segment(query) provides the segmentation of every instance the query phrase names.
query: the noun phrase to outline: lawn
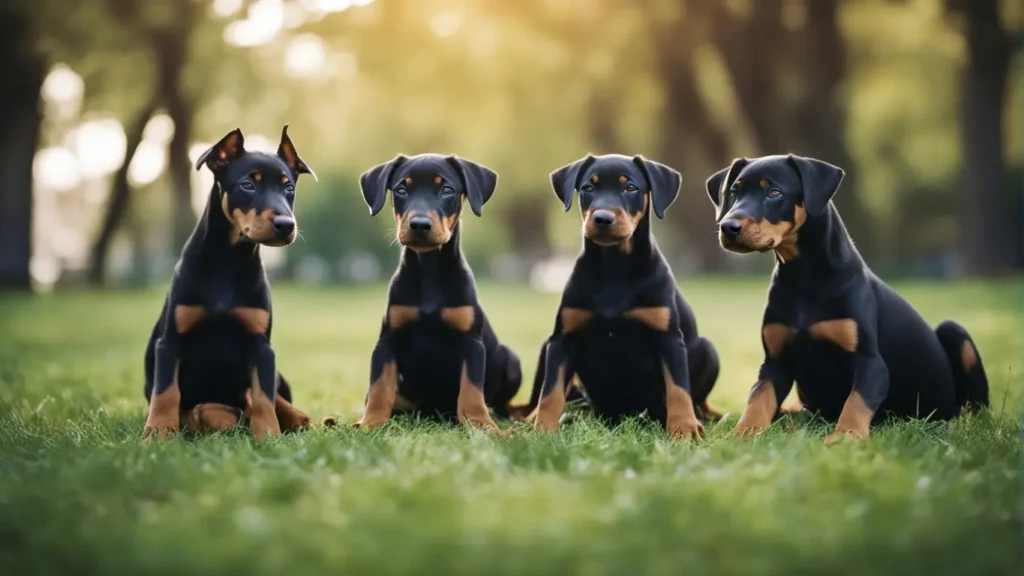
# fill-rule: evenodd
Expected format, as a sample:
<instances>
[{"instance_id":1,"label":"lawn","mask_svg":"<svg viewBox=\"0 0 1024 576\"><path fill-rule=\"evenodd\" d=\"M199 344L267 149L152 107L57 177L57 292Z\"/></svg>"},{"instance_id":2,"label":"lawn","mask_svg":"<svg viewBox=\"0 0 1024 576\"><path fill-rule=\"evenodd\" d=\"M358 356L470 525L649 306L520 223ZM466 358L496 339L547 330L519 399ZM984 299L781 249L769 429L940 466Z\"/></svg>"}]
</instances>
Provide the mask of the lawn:
<instances>
[{"instance_id":1,"label":"lawn","mask_svg":"<svg viewBox=\"0 0 1024 576\"><path fill-rule=\"evenodd\" d=\"M321 428L254 446L244 433L143 443L142 355L163 293L83 293L0 299L0 574L403 574L1019 574L1022 570L1022 474L1020 417L1024 377L1020 283L905 283L896 285L932 324L952 315L972 331L988 370L994 406L989 412L948 423L900 424L875 429L866 441L824 448L825 425L808 418L781 421L753 442L728 437L760 361L759 325L766 279L694 279L683 286L704 331L717 345L724 365L712 404L730 413L700 444L677 443L640 421L610 431L584 416L551 437L523 431L510 439L401 419L378 431ZM274 342L280 367L294 386L296 402L318 420L326 415L357 421L385 296L382 287L325 291L280 286L275 292ZM529 378L536 363L537 346L551 325L558 296L485 284L479 289L499 336L521 354Z\"/></svg>"}]
</instances>

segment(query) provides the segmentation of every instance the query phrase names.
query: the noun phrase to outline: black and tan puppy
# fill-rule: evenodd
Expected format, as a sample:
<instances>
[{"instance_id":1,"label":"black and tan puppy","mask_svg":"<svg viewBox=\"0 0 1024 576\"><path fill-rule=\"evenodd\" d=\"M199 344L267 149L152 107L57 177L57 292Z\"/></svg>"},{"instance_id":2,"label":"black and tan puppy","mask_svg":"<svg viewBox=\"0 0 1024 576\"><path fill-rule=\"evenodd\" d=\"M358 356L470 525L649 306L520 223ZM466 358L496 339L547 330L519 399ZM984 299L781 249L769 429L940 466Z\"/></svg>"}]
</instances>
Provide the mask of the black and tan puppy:
<instances>
[{"instance_id":1,"label":"black and tan puppy","mask_svg":"<svg viewBox=\"0 0 1024 576\"><path fill-rule=\"evenodd\" d=\"M293 243L298 229L293 213L295 186L300 173L314 175L297 153L284 127L277 155L245 151L243 133L236 128L200 157L195 168L208 167L216 178L204 213L181 252L162 311L150 337L145 356L145 395L150 404L144 434L167 438L177 433L181 424L198 433L234 427L246 415L255 439L309 426L309 418L291 405L291 388L277 370L271 345L271 294L259 252L259 245L282 246Z\"/></svg>"},{"instance_id":2,"label":"black and tan puppy","mask_svg":"<svg viewBox=\"0 0 1024 576\"><path fill-rule=\"evenodd\" d=\"M678 194L682 178L676 170L644 158L617 155L589 156L552 172L551 185L568 212L577 190L583 217L583 248L564 290L552 334L544 344L534 384L530 408L534 408L530 418L538 430L556 430L573 377L577 377L597 415L612 422L643 412L663 425L674 438L702 437L705 431L697 416L712 416L706 400L718 376L719 364L713 344L698 335L694 314L681 295L669 266L660 252L651 231L651 212L661 219Z\"/></svg>"},{"instance_id":3,"label":"black and tan puppy","mask_svg":"<svg viewBox=\"0 0 1024 576\"><path fill-rule=\"evenodd\" d=\"M371 428L385 424L394 411L415 412L430 416L455 417L461 423L497 431L487 407L507 416L509 403L521 384L520 360L511 350L500 344L478 300L474 277L460 250L460 220L465 199L478 217L496 189L497 173L483 166L455 156L423 154L410 157L401 155L364 173L359 182L372 216L379 213L385 203L387 190L391 191L399 243L403 246L399 267L391 279L380 335L371 358L371 374L364 415L357 426Z\"/></svg>"},{"instance_id":4,"label":"black and tan puppy","mask_svg":"<svg viewBox=\"0 0 1024 576\"><path fill-rule=\"evenodd\" d=\"M770 424L795 381L799 398L806 408L838 424L826 440L830 443L845 436L866 437L871 424L887 415L947 419L957 416L965 405L988 405L988 384L978 351L965 328L953 322L944 322L934 331L908 303L869 270L852 242L831 200L844 177L844 170L819 160L791 155L737 160L707 180L707 191L716 206L722 247L738 253L775 251L776 263L762 325L761 336L765 357L756 383L735 432L741 435L755 434Z\"/></svg>"}]
</instances>

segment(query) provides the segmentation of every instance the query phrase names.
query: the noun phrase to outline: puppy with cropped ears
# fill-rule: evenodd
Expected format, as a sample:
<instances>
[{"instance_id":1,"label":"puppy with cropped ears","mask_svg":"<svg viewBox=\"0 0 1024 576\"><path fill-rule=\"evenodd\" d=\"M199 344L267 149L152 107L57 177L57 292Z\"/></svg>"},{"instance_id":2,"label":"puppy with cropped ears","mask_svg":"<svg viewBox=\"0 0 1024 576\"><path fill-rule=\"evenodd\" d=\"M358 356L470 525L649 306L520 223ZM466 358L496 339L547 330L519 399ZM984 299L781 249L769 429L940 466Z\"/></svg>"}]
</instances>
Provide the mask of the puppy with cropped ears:
<instances>
[{"instance_id":1,"label":"puppy with cropped ears","mask_svg":"<svg viewBox=\"0 0 1024 576\"><path fill-rule=\"evenodd\" d=\"M456 156L423 154L414 156L400 155L363 173L359 184L372 216L380 213L390 190L398 242L403 246L399 265L390 282L379 337L371 356L369 389L366 396L364 414L356 426L366 428L381 427L396 412L438 417L491 431L499 430L488 409L492 407L499 416L508 415L508 405L521 384L520 359L498 340L477 297L475 279L460 249L461 222L465 201L478 217L496 189L498 175L487 167Z\"/></svg>"},{"instance_id":2,"label":"puppy with cropped ears","mask_svg":"<svg viewBox=\"0 0 1024 576\"><path fill-rule=\"evenodd\" d=\"M735 253L772 252L776 259L760 334L764 358L746 407L733 433L746 437L759 433L780 414L779 405L796 383L798 397L806 408L837 424L826 440L829 444L845 437L868 437L870 425L890 416L943 420L957 416L965 406L988 406L988 383L978 350L965 327L947 320L933 330L910 304L872 273L859 254L831 200L845 177L843 169L823 161L791 154L738 159L706 180L708 197L716 204L721 246Z\"/></svg>"},{"instance_id":3,"label":"puppy with cropped ears","mask_svg":"<svg viewBox=\"0 0 1024 576\"><path fill-rule=\"evenodd\" d=\"M718 356L711 342L699 336L694 312L683 298L674 277L651 232L651 213L661 219L680 191L681 176L675 169L639 156L586 156L551 173L552 188L567 212L578 193L583 223L583 247L563 292L551 334L543 344L528 409L535 429L555 431L569 395L575 390L574 376L599 417L614 423L625 417L644 413L662 425L674 438L700 438L705 434L701 419L716 416L706 402L719 372Z\"/></svg>"}]
</instances>

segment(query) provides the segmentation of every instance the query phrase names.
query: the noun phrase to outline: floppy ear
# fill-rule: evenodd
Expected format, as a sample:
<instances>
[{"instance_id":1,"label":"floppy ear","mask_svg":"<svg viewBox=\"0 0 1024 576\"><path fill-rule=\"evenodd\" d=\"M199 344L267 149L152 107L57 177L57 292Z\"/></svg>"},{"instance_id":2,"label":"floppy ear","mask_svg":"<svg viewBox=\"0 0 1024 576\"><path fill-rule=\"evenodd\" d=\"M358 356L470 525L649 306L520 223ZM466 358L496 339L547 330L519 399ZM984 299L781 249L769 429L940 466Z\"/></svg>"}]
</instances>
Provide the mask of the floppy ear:
<instances>
[{"instance_id":1,"label":"floppy ear","mask_svg":"<svg viewBox=\"0 0 1024 576\"><path fill-rule=\"evenodd\" d=\"M843 169L826 162L812 158L789 154L787 158L788 162L795 168L799 175L803 189L804 205L809 215L818 216L822 214L843 180L845 173Z\"/></svg>"},{"instance_id":2,"label":"floppy ear","mask_svg":"<svg viewBox=\"0 0 1024 576\"><path fill-rule=\"evenodd\" d=\"M712 202L717 207L716 222L721 221L729 207L726 201L728 189L732 186L742 169L749 164L748 158L738 158L733 160L732 165L717 172L707 179L706 184L707 192Z\"/></svg>"},{"instance_id":3,"label":"floppy ear","mask_svg":"<svg viewBox=\"0 0 1024 576\"><path fill-rule=\"evenodd\" d=\"M385 163L377 165L360 175L360 186L365 202L369 207L371 216L376 215L382 208L385 202L389 181L395 169L402 165L409 158L403 154L399 154L393 159Z\"/></svg>"},{"instance_id":4,"label":"floppy ear","mask_svg":"<svg viewBox=\"0 0 1024 576\"><path fill-rule=\"evenodd\" d=\"M573 163L561 167L550 174L550 178L553 189L557 197L563 201L565 211L568 211L571 206L574 192L576 191L580 172L584 171L595 159L589 152L585 157Z\"/></svg>"},{"instance_id":5,"label":"floppy ear","mask_svg":"<svg viewBox=\"0 0 1024 576\"><path fill-rule=\"evenodd\" d=\"M645 175L650 186L649 194L651 194L654 213L660 219L664 218L665 211L674 201L678 195L681 185L681 174L674 169L663 164L645 159L642 155L636 155L633 160Z\"/></svg>"},{"instance_id":6,"label":"floppy ear","mask_svg":"<svg viewBox=\"0 0 1024 576\"><path fill-rule=\"evenodd\" d=\"M484 166L456 156L449 156L446 160L459 171L463 179L470 206L475 216L481 216L483 206L491 197L496 189L498 174L494 171Z\"/></svg>"},{"instance_id":7,"label":"floppy ear","mask_svg":"<svg viewBox=\"0 0 1024 576\"><path fill-rule=\"evenodd\" d=\"M281 140L277 154L284 160L296 175L296 180L300 174L309 174L316 181L318 180L315 174L311 169L299 156L287 132L289 125L285 124L282 131Z\"/></svg>"},{"instance_id":8,"label":"floppy ear","mask_svg":"<svg viewBox=\"0 0 1024 576\"><path fill-rule=\"evenodd\" d=\"M230 161L244 153L244 138L241 129L237 128L223 137L219 142L215 144L201 155L198 159L195 166L197 172L205 164L215 175Z\"/></svg>"}]
</instances>

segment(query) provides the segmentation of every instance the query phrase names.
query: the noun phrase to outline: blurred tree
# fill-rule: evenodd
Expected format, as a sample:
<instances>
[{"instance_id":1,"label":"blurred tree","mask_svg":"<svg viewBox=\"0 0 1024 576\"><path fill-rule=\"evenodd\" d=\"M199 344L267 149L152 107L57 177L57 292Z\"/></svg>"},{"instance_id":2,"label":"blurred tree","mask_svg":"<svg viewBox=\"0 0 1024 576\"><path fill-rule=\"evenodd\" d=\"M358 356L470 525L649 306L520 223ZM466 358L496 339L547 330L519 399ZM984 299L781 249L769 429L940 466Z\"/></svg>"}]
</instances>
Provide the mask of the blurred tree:
<instances>
[{"instance_id":1,"label":"blurred tree","mask_svg":"<svg viewBox=\"0 0 1024 576\"><path fill-rule=\"evenodd\" d=\"M967 61L962 72L961 107L961 129L964 166L965 193L960 194L961 247L965 265L969 272L981 274L999 273L1012 269L1019 253L1022 235L1020 219L1014 217L1010 199L1005 192L1007 173L1004 137L1005 109L1012 58L1024 43L1024 30L1008 31L1000 22L1000 2L996 0L947 0L946 5L950 13L960 17L967 47Z\"/></svg>"}]
</instances>

